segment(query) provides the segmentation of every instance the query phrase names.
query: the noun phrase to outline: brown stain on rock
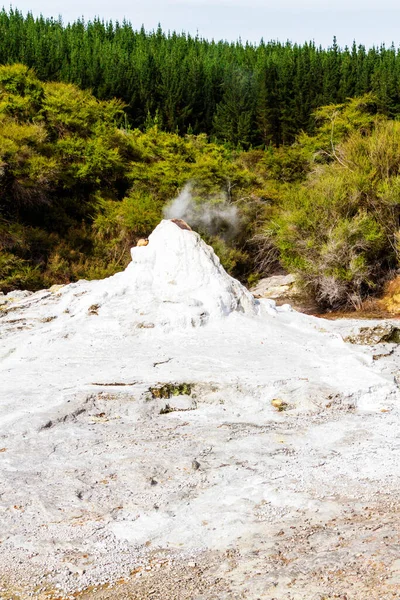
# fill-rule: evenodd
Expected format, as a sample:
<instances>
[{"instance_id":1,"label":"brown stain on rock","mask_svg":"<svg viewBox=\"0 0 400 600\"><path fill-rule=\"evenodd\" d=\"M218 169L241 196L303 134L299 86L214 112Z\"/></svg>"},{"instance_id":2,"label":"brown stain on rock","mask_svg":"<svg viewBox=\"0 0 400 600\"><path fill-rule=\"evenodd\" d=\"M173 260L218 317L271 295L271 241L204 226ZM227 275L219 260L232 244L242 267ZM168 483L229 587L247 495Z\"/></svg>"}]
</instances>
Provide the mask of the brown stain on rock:
<instances>
[{"instance_id":1,"label":"brown stain on rock","mask_svg":"<svg viewBox=\"0 0 400 600\"><path fill-rule=\"evenodd\" d=\"M192 231L191 227L183 220L181 219L171 219L171 221L177 225L179 227L184 230L187 230Z\"/></svg>"}]
</instances>

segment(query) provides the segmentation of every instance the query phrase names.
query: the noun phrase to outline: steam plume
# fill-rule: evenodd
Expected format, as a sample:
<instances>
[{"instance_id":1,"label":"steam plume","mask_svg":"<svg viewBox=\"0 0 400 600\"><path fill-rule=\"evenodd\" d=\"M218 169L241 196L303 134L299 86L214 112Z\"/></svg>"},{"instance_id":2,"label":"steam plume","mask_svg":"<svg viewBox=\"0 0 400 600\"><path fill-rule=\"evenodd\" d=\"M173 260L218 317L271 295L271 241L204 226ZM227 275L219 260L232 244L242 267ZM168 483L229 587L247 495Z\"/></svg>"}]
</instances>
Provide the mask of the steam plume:
<instances>
[{"instance_id":1,"label":"steam plume","mask_svg":"<svg viewBox=\"0 0 400 600\"><path fill-rule=\"evenodd\" d=\"M193 229L199 229L212 235L218 234L223 237L230 238L236 234L239 224L239 218L237 208L228 202L226 198L214 197L199 201L194 200L192 192L192 184L188 183L184 188L177 198L164 208L164 217L167 219L179 218L185 220Z\"/></svg>"}]
</instances>

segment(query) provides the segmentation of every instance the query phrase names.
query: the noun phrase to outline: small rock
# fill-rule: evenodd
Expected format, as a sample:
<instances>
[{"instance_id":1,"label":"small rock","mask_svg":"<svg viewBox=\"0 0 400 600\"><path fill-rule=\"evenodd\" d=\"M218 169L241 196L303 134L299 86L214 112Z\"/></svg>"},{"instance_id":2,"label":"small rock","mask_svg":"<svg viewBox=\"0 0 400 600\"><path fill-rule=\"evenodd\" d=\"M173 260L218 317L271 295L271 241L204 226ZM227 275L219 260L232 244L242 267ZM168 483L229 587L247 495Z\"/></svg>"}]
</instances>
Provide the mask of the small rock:
<instances>
[{"instance_id":1,"label":"small rock","mask_svg":"<svg viewBox=\"0 0 400 600\"><path fill-rule=\"evenodd\" d=\"M309 293L299 285L295 275L290 274L286 275L277 275L261 279L250 291L256 298L271 299L276 301L279 306L288 302L290 306L299 311L311 314L315 312L317 308L315 301ZM289 310L287 307L285 310Z\"/></svg>"},{"instance_id":2,"label":"small rock","mask_svg":"<svg viewBox=\"0 0 400 600\"><path fill-rule=\"evenodd\" d=\"M256 297L263 297L275 299L279 298L283 296L288 297L294 291L296 280L294 275L288 274L290 275L280 275L268 277L260 280L251 290Z\"/></svg>"},{"instance_id":3,"label":"small rock","mask_svg":"<svg viewBox=\"0 0 400 600\"><path fill-rule=\"evenodd\" d=\"M276 398L271 401L272 406L278 410L279 412L283 411L287 408L288 404L283 400L279 398Z\"/></svg>"},{"instance_id":4,"label":"small rock","mask_svg":"<svg viewBox=\"0 0 400 600\"><path fill-rule=\"evenodd\" d=\"M192 462L192 467L194 470L198 470L200 468L200 464L195 458Z\"/></svg>"},{"instance_id":5,"label":"small rock","mask_svg":"<svg viewBox=\"0 0 400 600\"><path fill-rule=\"evenodd\" d=\"M353 344L368 345L374 345L380 343L400 343L400 329L391 323L387 322L377 324L373 324L356 328L343 338L345 342Z\"/></svg>"}]
</instances>

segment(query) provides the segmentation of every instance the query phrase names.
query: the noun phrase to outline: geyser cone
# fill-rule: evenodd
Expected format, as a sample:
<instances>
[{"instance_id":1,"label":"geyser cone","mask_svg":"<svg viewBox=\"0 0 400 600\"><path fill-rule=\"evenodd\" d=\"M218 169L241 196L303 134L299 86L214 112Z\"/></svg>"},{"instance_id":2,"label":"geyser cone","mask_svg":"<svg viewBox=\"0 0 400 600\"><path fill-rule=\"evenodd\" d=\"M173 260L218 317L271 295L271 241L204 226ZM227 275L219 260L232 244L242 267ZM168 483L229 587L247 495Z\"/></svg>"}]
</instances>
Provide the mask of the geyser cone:
<instances>
[{"instance_id":1,"label":"geyser cone","mask_svg":"<svg viewBox=\"0 0 400 600\"><path fill-rule=\"evenodd\" d=\"M192 231L186 223L164 220L157 227L149 237L148 246L136 247L131 250L132 260L124 275L134 289L136 298L145 298L151 313L157 307L157 322L166 323L178 322L182 325L190 325L195 326L204 324L211 319L224 317L235 311L256 314L256 303L253 297L239 282L228 275L211 247L206 244L197 233Z\"/></svg>"},{"instance_id":2,"label":"geyser cone","mask_svg":"<svg viewBox=\"0 0 400 600\"><path fill-rule=\"evenodd\" d=\"M177 223L171 220L163 220L146 240L131 250L132 261L125 271L107 279L79 284L80 290L77 295L74 283L62 295L61 309L67 307L69 316L89 317L94 315L118 321L125 328L153 329L160 326L166 330L178 327L194 327L204 325L211 321L221 319L236 311L252 315L258 313L258 302L239 282L228 275L211 247L206 244L197 233L191 230L183 221Z\"/></svg>"}]
</instances>

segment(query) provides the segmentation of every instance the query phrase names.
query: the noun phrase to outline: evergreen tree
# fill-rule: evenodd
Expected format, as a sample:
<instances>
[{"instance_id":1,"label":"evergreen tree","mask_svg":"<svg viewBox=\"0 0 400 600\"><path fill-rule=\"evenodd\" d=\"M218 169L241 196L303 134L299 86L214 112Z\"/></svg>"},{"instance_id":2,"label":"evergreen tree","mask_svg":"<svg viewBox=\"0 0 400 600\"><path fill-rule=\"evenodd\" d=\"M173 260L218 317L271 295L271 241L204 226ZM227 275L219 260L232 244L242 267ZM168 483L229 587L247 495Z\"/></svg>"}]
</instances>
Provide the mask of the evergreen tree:
<instances>
[{"instance_id":1,"label":"evergreen tree","mask_svg":"<svg viewBox=\"0 0 400 600\"><path fill-rule=\"evenodd\" d=\"M247 148L251 145L253 132L254 112L254 83L253 76L249 73L234 68L227 76L223 84L224 93L222 101L217 105L214 121L214 130L217 137L235 147Z\"/></svg>"}]
</instances>

